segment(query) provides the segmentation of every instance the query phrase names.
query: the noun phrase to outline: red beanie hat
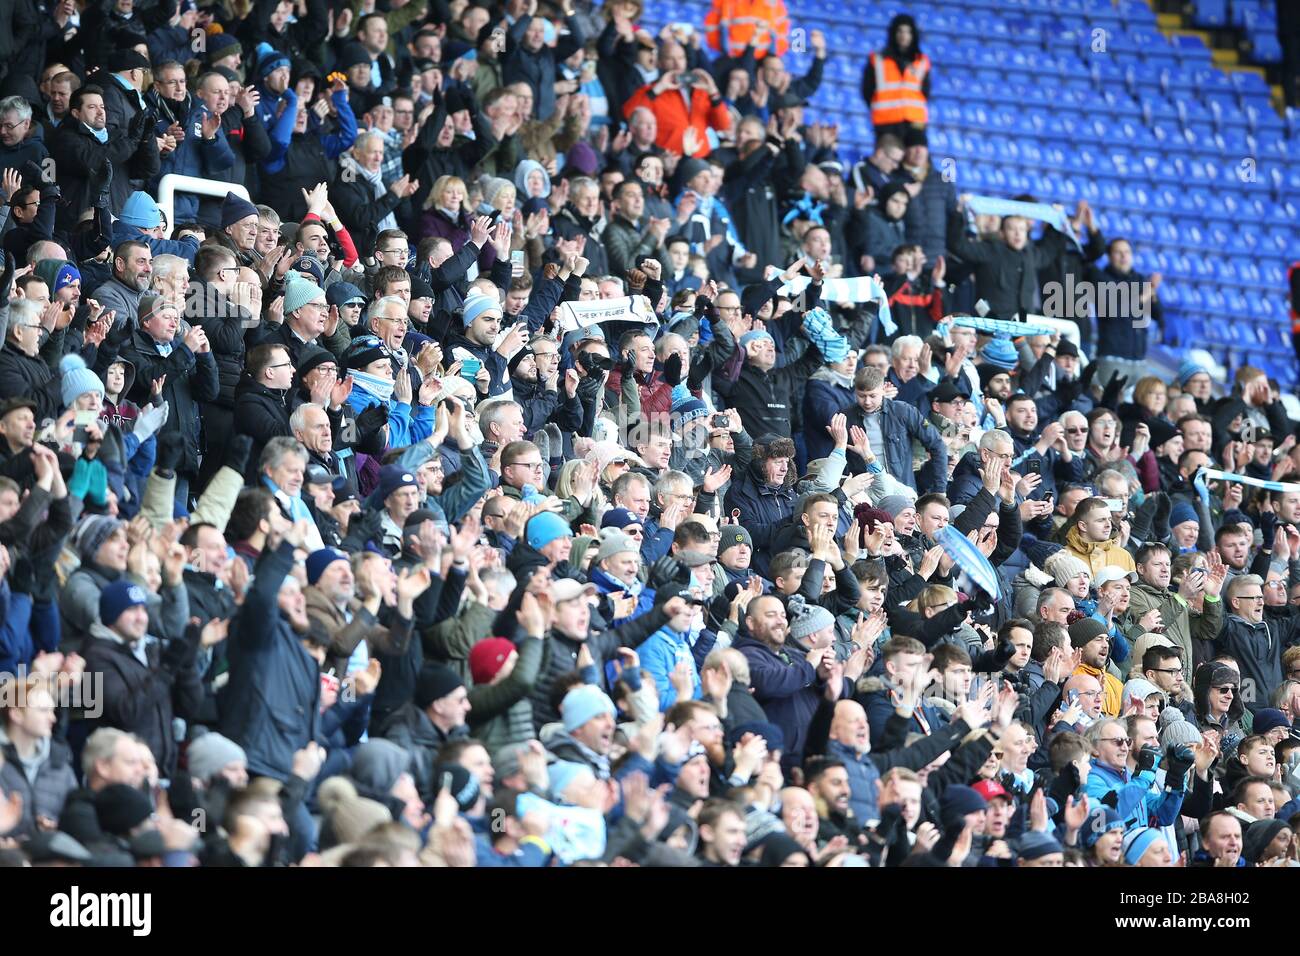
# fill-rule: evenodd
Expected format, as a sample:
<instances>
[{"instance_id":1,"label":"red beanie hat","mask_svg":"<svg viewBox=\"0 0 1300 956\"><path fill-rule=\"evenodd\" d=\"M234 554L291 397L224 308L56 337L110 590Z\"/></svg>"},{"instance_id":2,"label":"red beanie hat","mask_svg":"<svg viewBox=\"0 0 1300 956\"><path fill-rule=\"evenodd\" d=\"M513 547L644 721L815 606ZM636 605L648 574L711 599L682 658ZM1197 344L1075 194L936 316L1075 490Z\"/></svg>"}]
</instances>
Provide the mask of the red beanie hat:
<instances>
[{"instance_id":1,"label":"red beanie hat","mask_svg":"<svg viewBox=\"0 0 1300 956\"><path fill-rule=\"evenodd\" d=\"M500 670L516 647L509 639L501 637L490 637L477 642L472 648L469 655L469 663L472 680L477 685L488 684Z\"/></svg>"}]
</instances>

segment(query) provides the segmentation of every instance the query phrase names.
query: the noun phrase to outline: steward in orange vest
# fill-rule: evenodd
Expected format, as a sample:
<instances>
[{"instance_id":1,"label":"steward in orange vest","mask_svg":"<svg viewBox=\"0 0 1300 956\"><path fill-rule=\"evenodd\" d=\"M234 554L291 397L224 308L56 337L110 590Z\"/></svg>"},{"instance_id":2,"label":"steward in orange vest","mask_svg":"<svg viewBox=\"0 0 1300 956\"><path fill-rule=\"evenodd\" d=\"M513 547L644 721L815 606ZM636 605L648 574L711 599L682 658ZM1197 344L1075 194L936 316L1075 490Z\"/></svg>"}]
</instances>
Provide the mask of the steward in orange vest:
<instances>
[{"instance_id":1,"label":"steward in orange vest","mask_svg":"<svg viewBox=\"0 0 1300 956\"><path fill-rule=\"evenodd\" d=\"M880 135L883 129L893 132L906 125L923 126L928 123L928 98L931 64L927 56L919 49L919 32L912 17L900 14L890 22L887 45L883 50L870 55L863 74L862 85L863 97L870 107L876 134Z\"/></svg>"},{"instance_id":2,"label":"steward in orange vest","mask_svg":"<svg viewBox=\"0 0 1300 956\"><path fill-rule=\"evenodd\" d=\"M755 59L760 60L767 55L775 40L776 55L784 55L788 49L789 18L783 0L713 0L713 4L705 19L705 37L709 48L730 57L741 57L747 45L756 44ZM761 25L766 27L761 36L755 36Z\"/></svg>"}]
</instances>

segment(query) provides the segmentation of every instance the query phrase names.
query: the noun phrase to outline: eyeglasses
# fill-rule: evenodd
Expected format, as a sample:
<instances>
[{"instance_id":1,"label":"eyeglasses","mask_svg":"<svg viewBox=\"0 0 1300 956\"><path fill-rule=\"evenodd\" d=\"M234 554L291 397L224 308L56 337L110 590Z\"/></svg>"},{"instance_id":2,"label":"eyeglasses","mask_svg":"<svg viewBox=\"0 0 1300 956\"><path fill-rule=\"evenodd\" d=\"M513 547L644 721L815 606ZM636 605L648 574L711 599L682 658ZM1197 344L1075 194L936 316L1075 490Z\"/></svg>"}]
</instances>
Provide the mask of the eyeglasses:
<instances>
[{"instance_id":1,"label":"eyeglasses","mask_svg":"<svg viewBox=\"0 0 1300 956\"><path fill-rule=\"evenodd\" d=\"M291 368L294 367L292 362L286 362L273 365L266 367L269 369L275 369L287 367Z\"/></svg>"},{"instance_id":2,"label":"eyeglasses","mask_svg":"<svg viewBox=\"0 0 1300 956\"><path fill-rule=\"evenodd\" d=\"M1232 685L1223 685L1225 686L1211 688L1216 692L1222 694L1231 694L1235 695L1237 689Z\"/></svg>"},{"instance_id":3,"label":"eyeglasses","mask_svg":"<svg viewBox=\"0 0 1300 956\"><path fill-rule=\"evenodd\" d=\"M378 250L380 253L388 255L401 253L400 254L406 255L408 251L406 248L392 248L388 249L382 249Z\"/></svg>"},{"instance_id":4,"label":"eyeglasses","mask_svg":"<svg viewBox=\"0 0 1300 956\"><path fill-rule=\"evenodd\" d=\"M1073 428L1065 428L1064 431L1069 434L1086 434L1088 430L1087 427L1075 427Z\"/></svg>"},{"instance_id":5,"label":"eyeglasses","mask_svg":"<svg viewBox=\"0 0 1300 956\"><path fill-rule=\"evenodd\" d=\"M632 530L625 530L625 534L629 536L636 537L643 537L644 531L639 527Z\"/></svg>"},{"instance_id":6,"label":"eyeglasses","mask_svg":"<svg viewBox=\"0 0 1300 956\"><path fill-rule=\"evenodd\" d=\"M224 267L218 270L219 275L224 277L228 273L233 273L237 275L239 271L239 266L230 266L228 267Z\"/></svg>"},{"instance_id":7,"label":"eyeglasses","mask_svg":"<svg viewBox=\"0 0 1300 956\"><path fill-rule=\"evenodd\" d=\"M543 464L540 460L536 462L513 462L505 467L521 467L533 470L542 470Z\"/></svg>"},{"instance_id":8,"label":"eyeglasses","mask_svg":"<svg viewBox=\"0 0 1300 956\"><path fill-rule=\"evenodd\" d=\"M16 122L10 122L0 123L0 130L7 132L11 132L20 128L28 122L27 120L20 120Z\"/></svg>"},{"instance_id":9,"label":"eyeglasses","mask_svg":"<svg viewBox=\"0 0 1300 956\"><path fill-rule=\"evenodd\" d=\"M1252 594L1248 595L1244 594L1240 594L1236 595L1236 598L1242 600L1263 600L1263 593L1258 594Z\"/></svg>"},{"instance_id":10,"label":"eyeglasses","mask_svg":"<svg viewBox=\"0 0 1300 956\"><path fill-rule=\"evenodd\" d=\"M1150 671L1155 673L1170 674L1176 674L1181 673L1181 668L1149 668Z\"/></svg>"},{"instance_id":11,"label":"eyeglasses","mask_svg":"<svg viewBox=\"0 0 1300 956\"><path fill-rule=\"evenodd\" d=\"M1130 749L1131 747L1130 741L1126 738L1099 738L1098 743L1110 743L1121 749Z\"/></svg>"}]
</instances>

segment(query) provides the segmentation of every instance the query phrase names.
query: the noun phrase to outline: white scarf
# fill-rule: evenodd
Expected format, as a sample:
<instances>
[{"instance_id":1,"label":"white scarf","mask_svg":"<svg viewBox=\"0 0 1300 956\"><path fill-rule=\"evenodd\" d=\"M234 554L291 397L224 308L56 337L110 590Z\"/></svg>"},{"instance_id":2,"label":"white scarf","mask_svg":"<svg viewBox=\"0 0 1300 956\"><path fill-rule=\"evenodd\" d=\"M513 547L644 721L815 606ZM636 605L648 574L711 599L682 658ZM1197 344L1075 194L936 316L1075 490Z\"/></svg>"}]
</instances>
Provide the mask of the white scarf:
<instances>
[{"instance_id":1,"label":"white scarf","mask_svg":"<svg viewBox=\"0 0 1300 956\"><path fill-rule=\"evenodd\" d=\"M382 180L381 171L372 172L363 167L351 157L344 157L343 163L354 169L358 175L370 183L376 200L383 198L386 188ZM398 228L394 214L390 212L377 222L377 230L381 231Z\"/></svg>"}]
</instances>

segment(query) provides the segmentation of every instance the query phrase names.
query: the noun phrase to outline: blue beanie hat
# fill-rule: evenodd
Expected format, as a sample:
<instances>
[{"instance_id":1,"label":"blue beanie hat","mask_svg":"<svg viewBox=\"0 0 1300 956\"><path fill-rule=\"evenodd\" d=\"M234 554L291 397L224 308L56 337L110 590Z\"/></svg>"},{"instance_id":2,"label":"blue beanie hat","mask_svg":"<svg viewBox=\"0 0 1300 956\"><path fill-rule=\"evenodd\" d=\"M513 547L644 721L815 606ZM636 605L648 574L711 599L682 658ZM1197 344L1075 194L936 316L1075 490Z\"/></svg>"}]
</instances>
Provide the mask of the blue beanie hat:
<instances>
[{"instance_id":1,"label":"blue beanie hat","mask_svg":"<svg viewBox=\"0 0 1300 956\"><path fill-rule=\"evenodd\" d=\"M146 193L142 191L135 191L128 197L119 220L129 225L141 229L153 228L162 224L162 217L156 202Z\"/></svg>"},{"instance_id":2,"label":"blue beanie hat","mask_svg":"<svg viewBox=\"0 0 1300 956\"><path fill-rule=\"evenodd\" d=\"M687 398L673 404L672 413L678 417L680 425L684 427L690 423L708 416L708 407L700 400L693 398Z\"/></svg>"},{"instance_id":3,"label":"blue beanie hat","mask_svg":"<svg viewBox=\"0 0 1300 956\"><path fill-rule=\"evenodd\" d=\"M479 317L489 310L494 309L500 312L500 305L495 297L485 294L471 294L465 299L462 314L463 325L467 328Z\"/></svg>"},{"instance_id":4,"label":"blue beanie hat","mask_svg":"<svg viewBox=\"0 0 1300 956\"><path fill-rule=\"evenodd\" d=\"M253 204L234 193L230 192L226 196L221 207L221 228L224 229L250 216L259 216L258 210Z\"/></svg>"},{"instance_id":5,"label":"blue beanie hat","mask_svg":"<svg viewBox=\"0 0 1300 956\"><path fill-rule=\"evenodd\" d=\"M343 551L329 546L312 552L307 558L305 564L307 578L309 585L315 585L329 565L336 561L350 561L349 555Z\"/></svg>"},{"instance_id":6,"label":"blue beanie hat","mask_svg":"<svg viewBox=\"0 0 1300 956\"><path fill-rule=\"evenodd\" d=\"M1176 377L1180 387L1184 387L1193 376L1199 373L1204 373L1209 375L1209 370L1199 363L1189 358L1185 358L1180 364L1177 370Z\"/></svg>"},{"instance_id":7,"label":"blue beanie hat","mask_svg":"<svg viewBox=\"0 0 1300 956\"><path fill-rule=\"evenodd\" d=\"M526 533L527 544L535 550L539 550L553 541L563 537L572 537L573 533L568 523L559 516L551 512L541 512L528 522Z\"/></svg>"},{"instance_id":8,"label":"blue beanie hat","mask_svg":"<svg viewBox=\"0 0 1300 956\"><path fill-rule=\"evenodd\" d=\"M100 621L106 626L111 627L125 611L133 607L147 605L147 594L141 587L124 579L120 579L111 583L101 591L99 603L99 611Z\"/></svg>"},{"instance_id":9,"label":"blue beanie hat","mask_svg":"<svg viewBox=\"0 0 1300 956\"><path fill-rule=\"evenodd\" d=\"M1114 809L1104 806L1098 806L1090 811L1082 831L1085 847L1091 848L1103 834L1112 830L1124 830L1124 820Z\"/></svg>"},{"instance_id":10,"label":"blue beanie hat","mask_svg":"<svg viewBox=\"0 0 1300 956\"><path fill-rule=\"evenodd\" d=\"M353 284L341 281L336 281L326 291L326 297L328 304L336 306L351 304L365 304L366 298L359 288Z\"/></svg>"},{"instance_id":11,"label":"blue beanie hat","mask_svg":"<svg viewBox=\"0 0 1300 956\"><path fill-rule=\"evenodd\" d=\"M1018 856L1024 860L1034 860L1053 853L1063 853L1063 847L1051 834L1034 831L1028 831L1022 835L1018 845Z\"/></svg>"},{"instance_id":12,"label":"blue beanie hat","mask_svg":"<svg viewBox=\"0 0 1300 956\"><path fill-rule=\"evenodd\" d=\"M1158 829L1147 827L1138 827L1126 833L1123 843L1123 858L1126 865L1135 866L1155 840L1163 839Z\"/></svg>"},{"instance_id":13,"label":"blue beanie hat","mask_svg":"<svg viewBox=\"0 0 1300 956\"><path fill-rule=\"evenodd\" d=\"M80 282L82 277L77 267L68 262L64 262L58 269L55 275L55 280L51 292L54 293L70 285L74 282Z\"/></svg>"},{"instance_id":14,"label":"blue beanie hat","mask_svg":"<svg viewBox=\"0 0 1300 956\"><path fill-rule=\"evenodd\" d=\"M570 761L559 761L548 766L549 795L552 801L562 801L564 792L572 782L584 772L592 772L586 764Z\"/></svg>"},{"instance_id":15,"label":"blue beanie hat","mask_svg":"<svg viewBox=\"0 0 1300 956\"><path fill-rule=\"evenodd\" d=\"M561 714L565 731L569 733L584 725L594 718L603 714L614 715L616 711L612 701L598 686L585 684L574 688L564 698L561 704Z\"/></svg>"},{"instance_id":16,"label":"blue beanie hat","mask_svg":"<svg viewBox=\"0 0 1300 956\"><path fill-rule=\"evenodd\" d=\"M269 43L263 42L256 45L255 52L258 58L257 74L259 79L263 79L276 69L283 67L292 67L289 57L274 48Z\"/></svg>"},{"instance_id":17,"label":"blue beanie hat","mask_svg":"<svg viewBox=\"0 0 1300 956\"><path fill-rule=\"evenodd\" d=\"M985 363L1004 370L1011 370L1015 368L1018 362L1018 354L1014 346L1009 339L995 337L988 342L979 353Z\"/></svg>"},{"instance_id":18,"label":"blue beanie hat","mask_svg":"<svg viewBox=\"0 0 1300 956\"><path fill-rule=\"evenodd\" d=\"M62 373L61 391L64 406L70 408L79 396L91 392L95 392L103 396L105 391L103 383L95 373L88 368L81 356L75 353L69 353L60 360L60 369Z\"/></svg>"},{"instance_id":19,"label":"blue beanie hat","mask_svg":"<svg viewBox=\"0 0 1300 956\"><path fill-rule=\"evenodd\" d=\"M283 300L283 311L286 316L313 302L324 304L326 300L326 294L321 287L307 278L298 278L293 270L286 274L285 288Z\"/></svg>"},{"instance_id":20,"label":"blue beanie hat","mask_svg":"<svg viewBox=\"0 0 1300 956\"><path fill-rule=\"evenodd\" d=\"M418 487L414 474L396 463L381 467L377 491L379 500L383 501L392 493L404 487Z\"/></svg>"},{"instance_id":21,"label":"blue beanie hat","mask_svg":"<svg viewBox=\"0 0 1300 956\"><path fill-rule=\"evenodd\" d=\"M1020 549L1036 567L1043 568L1046 561L1054 554L1062 549L1061 545L1046 541L1041 541L1031 534L1027 533L1022 536Z\"/></svg>"},{"instance_id":22,"label":"blue beanie hat","mask_svg":"<svg viewBox=\"0 0 1300 956\"><path fill-rule=\"evenodd\" d=\"M1171 528L1176 527L1181 524L1189 521L1199 524L1199 518L1195 510L1192 505L1184 501L1180 501L1173 506L1171 511L1169 524Z\"/></svg>"},{"instance_id":23,"label":"blue beanie hat","mask_svg":"<svg viewBox=\"0 0 1300 956\"><path fill-rule=\"evenodd\" d=\"M632 524L643 525L641 519L625 508L612 508L604 513L601 524L601 529L613 527L624 528Z\"/></svg>"},{"instance_id":24,"label":"blue beanie hat","mask_svg":"<svg viewBox=\"0 0 1300 956\"><path fill-rule=\"evenodd\" d=\"M755 330L746 333L739 338L739 346L743 349L751 342L765 338L774 340L770 333L763 330Z\"/></svg>"}]
</instances>

